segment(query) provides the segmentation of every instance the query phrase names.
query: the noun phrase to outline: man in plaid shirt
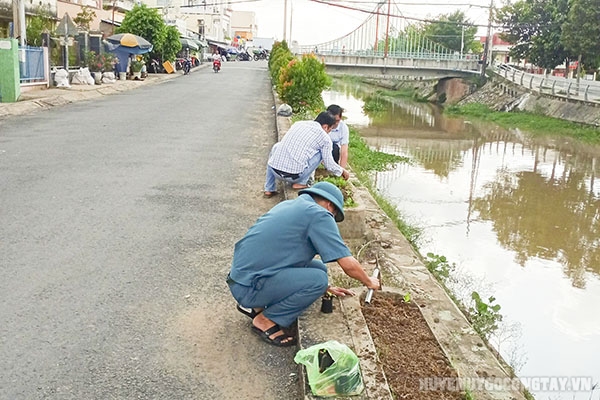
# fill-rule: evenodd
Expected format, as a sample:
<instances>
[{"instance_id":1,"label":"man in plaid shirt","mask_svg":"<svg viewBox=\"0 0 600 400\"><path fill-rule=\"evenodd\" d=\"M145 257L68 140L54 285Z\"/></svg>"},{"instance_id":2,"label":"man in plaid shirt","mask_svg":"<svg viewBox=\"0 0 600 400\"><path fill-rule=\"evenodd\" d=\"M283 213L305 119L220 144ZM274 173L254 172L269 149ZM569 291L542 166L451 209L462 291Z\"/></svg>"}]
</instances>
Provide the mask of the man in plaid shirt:
<instances>
[{"instance_id":1,"label":"man in plaid shirt","mask_svg":"<svg viewBox=\"0 0 600 400\"><path fill-rule=\"evenodd\" d=\"M292 189L302 189L308 187L308 180L322 161L325 168L336 176L342 176L345 180L349 180L349 172L336 163L332 155L333 143L328 133L337 126L336 118L326 111L320 113L314 121L300 121L293 124L281 141L275 144L271 150L267 166L264 193L265 197L271 197L277 193L276 189L277 179L292 183Z\"/></svg>"}]
</instances>

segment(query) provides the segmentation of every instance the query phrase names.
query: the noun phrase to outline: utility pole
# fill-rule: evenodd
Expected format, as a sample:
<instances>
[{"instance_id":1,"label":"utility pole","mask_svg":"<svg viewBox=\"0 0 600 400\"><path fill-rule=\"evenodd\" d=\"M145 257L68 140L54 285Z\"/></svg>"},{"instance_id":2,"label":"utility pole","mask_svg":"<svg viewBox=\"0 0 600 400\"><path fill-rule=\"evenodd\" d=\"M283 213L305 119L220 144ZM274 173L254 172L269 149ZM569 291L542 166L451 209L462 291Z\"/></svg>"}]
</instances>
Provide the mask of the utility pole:
<instances>
[{"instance_id":1,"label":"utility pole","mask_svg":"<svg viewBox=\"0 0 600 400\"><path fill-rule=\"evenodd\" d=\"M375 42L374 45L374 52L377 53L378 49L378 40L379 22L379 15L381 7L380 5L377 9L376 20Z\"/></svg>"},{"instance_id":2,"label":"utility pole","mask_svg":"<svg viewBox=\"0 0 600 400\"><path fill-rule=\"evenodd\" d=\"M481 77L484 78L485 76L488 61L489 57L488 55L491 50L491 28L493 12L493 0L490 0L490 4L488 22L487 32L482 63Z\"/></svg>"},{"instance_id":3,"label":"utility pole","mask_svg":"<svg viewBox=\"0 0 600 400\"><path fill-rule=\"evenodd\" d=\"M24 0L12 0L13 22L13 36L19 40L19 45L23 48L26 44L26 32L25 9L25 4Z\"/></svg>"},{"instance_id":4,"label":"utility pole","mask_svg":"<svg viewBox=\"0 0 600 400\"><path fill-rule=\"evenodd\" d=\"M461 27L462 32L461 33L461 46L460 55L462 59L464 48L464 31L465 27L463 24Z\"/></svg>"},{"instance_id":5,"label":"utility pole","mask_svg":"<svg viewBox=\"0 0 600 400\"><path fill-rule=\"evenodd\" d=\"M387 19L386 34L385 47L384 54L384 58L387 58L388 53L389 41L389 32L390 18L391 0L388 0L388 10Z\"/></svg>"},{"instance_id":6,"label":"utility pole","mask_svg":"<svg viewBox=\"0 0 600 400\"><path fill-rule=\"evenodd\" d=\"M286 41L287 41L287 0L284 0L284 8L283 27L283 40Z\"/></svg>"}]
</instances>

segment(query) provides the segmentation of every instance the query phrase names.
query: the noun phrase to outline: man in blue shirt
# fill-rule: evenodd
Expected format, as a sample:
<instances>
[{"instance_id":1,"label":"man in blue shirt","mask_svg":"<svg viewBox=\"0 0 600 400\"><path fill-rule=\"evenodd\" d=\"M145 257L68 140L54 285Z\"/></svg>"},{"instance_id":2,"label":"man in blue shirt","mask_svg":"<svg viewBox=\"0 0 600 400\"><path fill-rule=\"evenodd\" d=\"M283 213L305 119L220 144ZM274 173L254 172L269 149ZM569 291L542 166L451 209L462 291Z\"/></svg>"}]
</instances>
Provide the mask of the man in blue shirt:
<instances>
[{"instance_id":1,"label":"man in blue shirt","mask_svg":"<svg viewBox=\"0 0 600 400\"><path fill-rule=\"evenodd\" d=\"M254 319L252 330L268 343L279 346L296 345L296 338L282 330L293 324L301 313L326 292L338 296L353 295L348 289L329 286L326 263L336 261L347 275L358 280L371 289L379 289L379 279L369 277L342 240L336 223L344 220L343 195L336 186L328 182L319 182L313 186L301 190L297 199L281 202L257 220L241 240L236 243L231 270L227 279L232 295L238 302L238 310ZM321 259L314 259L317 254Z\"/></svg>"}]
</instances>

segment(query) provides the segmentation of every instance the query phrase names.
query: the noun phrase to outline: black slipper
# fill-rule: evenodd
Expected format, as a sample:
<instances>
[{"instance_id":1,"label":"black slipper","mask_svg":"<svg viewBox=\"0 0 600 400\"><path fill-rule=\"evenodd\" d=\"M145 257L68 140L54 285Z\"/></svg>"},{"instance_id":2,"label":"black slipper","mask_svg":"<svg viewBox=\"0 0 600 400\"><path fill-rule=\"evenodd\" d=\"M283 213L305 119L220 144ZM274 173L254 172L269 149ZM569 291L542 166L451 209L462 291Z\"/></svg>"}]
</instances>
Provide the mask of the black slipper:
<instances>
[{"instance_id":1,"label":"black slipper","mask_svg":"<svg viewBox=\"0 0 600 400\"><path fill-rule=\"evenodd\" d=\"M297 341L296 337L286 334L278 324L276 324L265 331L263 331L256 327L252 325L252 331L260 337L264 341L272 345L280 347L287 347L296 345ZM282 330L282 334L273 338L269 337L272 335ZM292 339L287 341L283 341L287 339Z\"/></svg>"},{"instance_id":2,"label":"black slipper","mask_svg":"<svg viewBox=\"0 0 600 400\"><path fill-rule=\"evenodd\" d=\"M252 308L247 308L240 306L242 305L237 304L236 307L237 310L241 313L247 316L252 319L254 319L257 315L261 313L256 311Z\"/></svg>"}]
</instances>

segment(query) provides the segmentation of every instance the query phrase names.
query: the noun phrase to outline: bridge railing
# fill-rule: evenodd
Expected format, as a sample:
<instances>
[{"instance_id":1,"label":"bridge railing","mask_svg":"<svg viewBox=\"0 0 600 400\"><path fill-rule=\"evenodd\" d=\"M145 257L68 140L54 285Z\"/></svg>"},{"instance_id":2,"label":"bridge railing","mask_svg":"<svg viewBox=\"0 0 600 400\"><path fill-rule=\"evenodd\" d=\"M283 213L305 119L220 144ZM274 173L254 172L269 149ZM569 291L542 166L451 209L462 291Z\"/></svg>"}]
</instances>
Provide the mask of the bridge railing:
<instances>
[{"instance_id":1,"label":"bridge railing","mask_svg":"<svg viewBox=\"0 0 600 400\"><path fill-rule=\"evenodd\" d=\"M453 60L472 61L478 59L478 55L454 53L431 53L420 51L391 51L387 53L387 58L419 59L434 60ZM385 57L386 55L383 51L365 50L328 49L324 49L313 46L301 46L298 50L298 54L307 54L312 53L325 56L329 55L344 56L342 55L362 57Z\"/></svg>"},{"instance_id":2,"label":"bridge railing","mask_svg":"<svg viewBox=\"0 0 600 400\"><path fill-rule=\"evenodd\" d=\"M493 71L514 83L541 94L549 94L558 97L581 100L594 103L600 103L600 82L588 80L579 80L561 77L557 77L549 75L533 74L525 72L506 64L493 65Z\"/></svg>"}]
</instances>

